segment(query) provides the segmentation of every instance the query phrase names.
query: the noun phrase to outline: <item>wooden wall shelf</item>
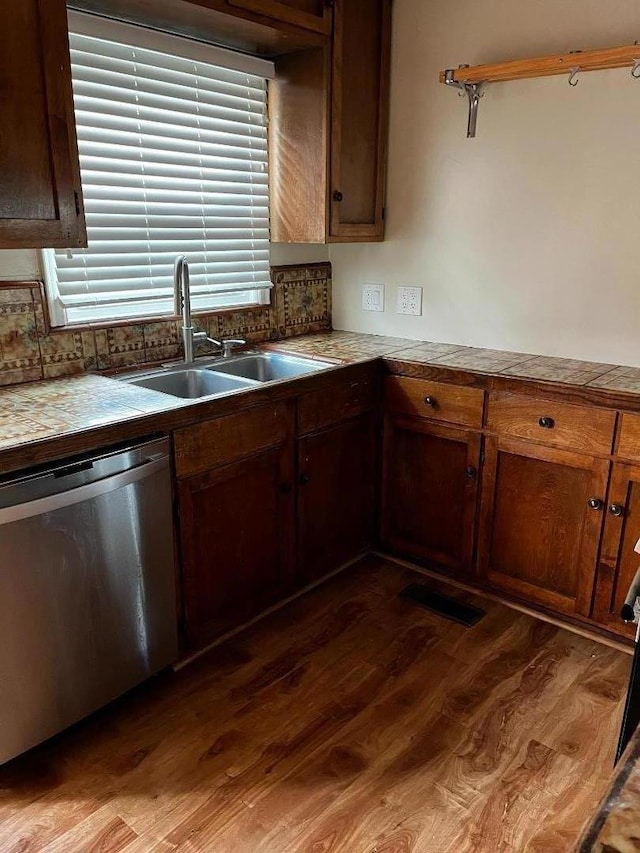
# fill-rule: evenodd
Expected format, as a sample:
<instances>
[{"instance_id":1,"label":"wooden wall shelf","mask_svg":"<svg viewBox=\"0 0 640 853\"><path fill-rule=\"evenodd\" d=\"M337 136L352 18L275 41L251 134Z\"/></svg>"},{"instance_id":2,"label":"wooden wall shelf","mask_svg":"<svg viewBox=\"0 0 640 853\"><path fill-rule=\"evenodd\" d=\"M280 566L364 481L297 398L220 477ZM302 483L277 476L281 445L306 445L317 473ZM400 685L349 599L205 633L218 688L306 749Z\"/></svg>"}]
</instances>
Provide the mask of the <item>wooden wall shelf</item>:
<instances>
[{"instance_id":1,"label":"wooden wall shelf","mask_svg":"<svg viewBox=\"0 0 640 853\"><path fill-rule=\"evenodd\" d=\"M462 94L466 94L469 102L469 117L467 137L475 137L479 97L482 97L482 87L488 83L502 82L541 77L569 74L569 84L576 85L574 79L578 73L629 67L634 78L640 78L640 44L584 51L577 51L543 57L472 66L461 65L456 69L450 69L440 72L439 79L441 83L458 88Z\"/></svg>"}]
</instances>

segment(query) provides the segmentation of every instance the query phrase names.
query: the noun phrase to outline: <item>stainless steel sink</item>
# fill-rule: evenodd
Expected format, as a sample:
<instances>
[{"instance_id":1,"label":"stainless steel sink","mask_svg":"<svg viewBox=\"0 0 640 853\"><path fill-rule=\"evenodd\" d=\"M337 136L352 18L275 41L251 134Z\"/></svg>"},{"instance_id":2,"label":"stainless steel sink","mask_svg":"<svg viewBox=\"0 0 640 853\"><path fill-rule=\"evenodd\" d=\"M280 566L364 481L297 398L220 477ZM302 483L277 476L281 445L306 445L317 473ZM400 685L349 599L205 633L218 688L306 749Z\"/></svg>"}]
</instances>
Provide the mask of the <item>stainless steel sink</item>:
<instances>
[{"instance_id":1,"label":"stainless steel sink","mask_svg":"<svg viewBox=\"0 0 640 853\"><path fill-rule=\"evenodd\" d=\"M198 368L181 368L183 369L157 371L140 377L125 378L130 384L182 398L193 399L220 395L245 388L253 387L256 383L242 377L230 376Z\"/></svg>"},{"instance_id":2,"label":"stainless steel sink","mask_svg":"<svg viewBox=\"0 0 640 853\"><path fill-rule=\"evenodd\" d=\"M268 382L292 378L306 374L313 373L331 366L331 364L275 353L253 353L242 355L218 362L207 369L212 371L249 379L259 382Z\"/></svg>"},{"instance_id":3,"label":"stainless steel sink","mask_svg":"<svg viewBox=\"0 0 640 853\"><path fill-rule=\"evenodd\" d=\"M332 363L326 363L275 353L248 353L234 357L199 360L196 364L167 366L148 371L125 375L118 378L130 384L185 399L195 399L221 396L232 392L258 386L259 384L292 378L331 367Z\"/></svg>"}]
</instances>

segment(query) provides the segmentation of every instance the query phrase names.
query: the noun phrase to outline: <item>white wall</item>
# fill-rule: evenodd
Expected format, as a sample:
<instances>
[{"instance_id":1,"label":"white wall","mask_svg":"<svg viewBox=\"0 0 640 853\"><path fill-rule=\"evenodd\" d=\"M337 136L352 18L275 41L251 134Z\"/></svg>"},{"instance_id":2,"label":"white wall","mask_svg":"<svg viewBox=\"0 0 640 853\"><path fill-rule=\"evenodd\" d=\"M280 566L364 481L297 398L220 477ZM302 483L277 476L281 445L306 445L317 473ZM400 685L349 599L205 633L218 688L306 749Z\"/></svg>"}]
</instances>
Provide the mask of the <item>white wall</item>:
<instances>
[{"instance_id":1,"label":"white wall","mask_svg":"<svg viewBox=\"0 0 640 853\"><path fill-rule=\"evenodd\" d=\"M0 280L12 280L23 281L39 279L41 277L38 253L33 250L4 250L0 252Z\"/></svg>"},{"instance_id":2,"label":"white wall","mask_svg":"<svg viewBox=\"0 0 640 853\"><path fill-rule=\"evenodd\" d=\"M334 327L481 346L640 365L640 81L631 80L628 69L584 74L574 90L563 77L491 85L481 103L476 140L466 140L466 102L438 82L438 72L447 67L631 43L640 38L640 4L633 0L394 0L390 149L386 240L383 244L332 245ZM399 284L424 286L423 317L408 317L395 314L395 288ZM361 285L366 281L386 284L386 312L379 314L361 312Z\"/></svg>"}]
</instances>

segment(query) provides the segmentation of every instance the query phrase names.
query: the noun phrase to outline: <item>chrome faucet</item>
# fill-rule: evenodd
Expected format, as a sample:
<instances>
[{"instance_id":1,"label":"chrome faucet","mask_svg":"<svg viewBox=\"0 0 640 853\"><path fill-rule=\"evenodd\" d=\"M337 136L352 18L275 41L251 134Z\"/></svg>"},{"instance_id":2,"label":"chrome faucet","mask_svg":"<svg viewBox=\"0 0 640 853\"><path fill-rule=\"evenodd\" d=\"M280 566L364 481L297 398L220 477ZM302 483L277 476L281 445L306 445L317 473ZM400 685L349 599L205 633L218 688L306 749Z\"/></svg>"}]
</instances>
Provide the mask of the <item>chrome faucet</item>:
<instances>
[{"instance_id":1,"label":"chrome faucet","mask_svg":"<svg viewBox=\"0 0 640 853\"><path fill-rule=\"evenodd\" d=\"M194 351L198 344L207 342L222 349L222 342L212 339L203 331L195 331L192 324L188 264L185 255L181 255L176 258L174 266L174 310L177 315L182 314L183 320L182 333L184 348L184 362L191 365L194 361Z\"/></svg>"},{"instance_id":2,"label":"chrome faucet","mask_svg":"<svg viewBox=\"0 0 640 853\"><path fill-rule=\"evenodd\" d=\"M223 339L219 341L210 337L203 331L195 331L192 324L191 313L189 274L188 264L185 255L181 255L176 258L174 266L174 312L178 315L182 314L183 320L182 333L184 348L184 362L191 365L194 361L194 350L200 343L207 343L220 348L220 352L223 358L228 358L232 355L234 346L241 346L246 344L246 340L240 338L234 339Z\"/></svg>"}]
</instances>

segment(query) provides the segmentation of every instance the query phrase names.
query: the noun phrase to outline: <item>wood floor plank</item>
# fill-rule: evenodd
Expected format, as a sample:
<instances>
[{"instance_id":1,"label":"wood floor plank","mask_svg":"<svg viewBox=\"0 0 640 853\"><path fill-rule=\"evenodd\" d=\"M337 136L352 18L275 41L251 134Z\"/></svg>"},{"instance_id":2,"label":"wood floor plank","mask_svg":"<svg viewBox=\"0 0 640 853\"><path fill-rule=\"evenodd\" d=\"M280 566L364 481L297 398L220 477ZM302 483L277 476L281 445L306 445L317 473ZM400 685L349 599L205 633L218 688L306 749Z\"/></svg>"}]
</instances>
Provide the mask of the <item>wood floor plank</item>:
<instances>
[{"instance_id":1,"label":"wood floor plank","mask_svg":"<svg viewBox=\"0 0 640 853\"><path fill-rule=\"evenodd\" d=\"M168 853L520 853L566 853L601 793L612 757L629 662L627 656L487 600L433 582L434 587L483 607L487 616L473 628L465 628L398 598L399 591L417 576L396 565L373 556L218 647L177 674L162 676L56 739L0 769L0 850L4 853Z\"/></svg>"}]
</instances>

